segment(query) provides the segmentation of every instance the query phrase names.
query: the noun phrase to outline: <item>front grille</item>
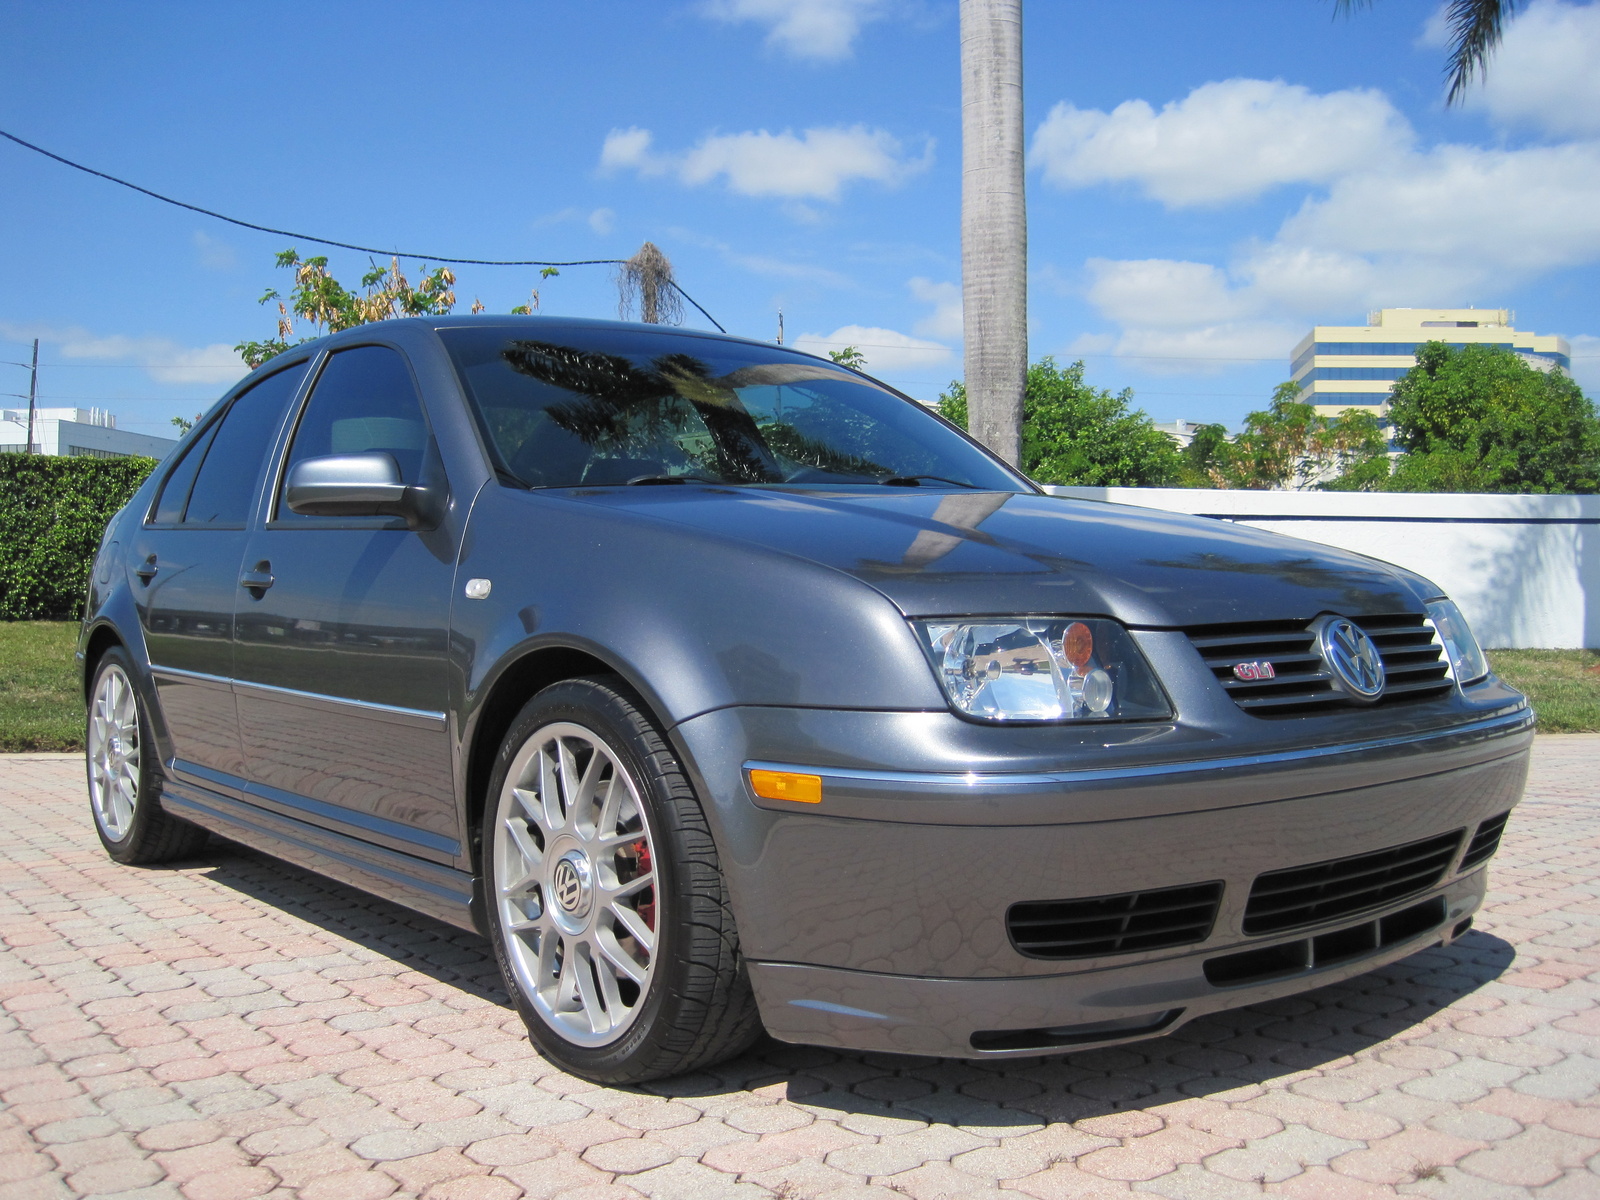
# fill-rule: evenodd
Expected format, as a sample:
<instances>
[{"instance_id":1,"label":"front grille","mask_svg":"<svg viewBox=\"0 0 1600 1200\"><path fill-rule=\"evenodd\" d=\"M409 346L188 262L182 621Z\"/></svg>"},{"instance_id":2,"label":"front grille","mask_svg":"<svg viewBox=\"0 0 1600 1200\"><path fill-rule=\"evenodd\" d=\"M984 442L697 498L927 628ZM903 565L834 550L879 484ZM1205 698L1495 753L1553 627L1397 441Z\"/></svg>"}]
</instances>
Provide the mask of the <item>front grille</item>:
<instances>
[{"instance_id":1,"label":"front grille","mask_svg":"<svg viewBox=\"0 0 1600 1200\"><path fill-rule=\"evenodd\" d=\"M1463 857L1459 870L1464 872L1485 863L1496 853L1510 813L1506 813L1484 821L1479 826Z\"/></svg>"},{"instance_id":2,"label":"front grille","mask_svg":"<svg viewBox=\"0 0 1600 1200\"><path fill-rule=\"evenodd\" d=\"M1014 903L1007 912L1007 929L1016 949L1026 956L1053 959L1085 958L1165 948L1202 942L1210 935L1224 886L1217 882L1098 897Z\"/></svg>"},{"instance_id":3,"label":"front grille","mask_svg":"<svg viewBox=\"0 0 1600 1200\"><path fill-rule=\"evenodd\" d=\"M1294 716L1360 704L1335 688L1331 676L1316 647L1315 636L1307 620L1194 627L1185 631L1207 666L1241 709L1259 717ZM1452 687L1442 646L1422 613L1350 618L1373 639L1385 667L1386 688L1378 704L1414 701L1444 694ZM1239 679L1233 670L1237 664L1271 662L1275 677L1268 679Z\"/></svg>"},{"instance_id":4,"label":"front grille","mask_svg":"<svg viewBox=\"0 0 1600 1200\"><path fill-rule=\"evenodd\" d=\"M1443 896L1435 896L1414 906L1365 923L1297 941L1207 959L1202 968L1209 983L1218 987L1235 987L1290 976L1366 957L1435 929L1446 919L1446 906ZM1465 931L1458 926L1452 937Z\"/></svg>"},{"instance_id":5,"label":"front grille","mask_svg":"<svg viewBox=\"0 0 1600 1200\"><path fill-rule=\"evenodd\" d=\"M1248 935L1268 934L1305 927L1386 905L1423 892L1440 882L1457 854L1465 831L1458 831L1380 851L1262 874L1253 883L1244 918L1243 931Z\"/></svg>"}]
</instances>

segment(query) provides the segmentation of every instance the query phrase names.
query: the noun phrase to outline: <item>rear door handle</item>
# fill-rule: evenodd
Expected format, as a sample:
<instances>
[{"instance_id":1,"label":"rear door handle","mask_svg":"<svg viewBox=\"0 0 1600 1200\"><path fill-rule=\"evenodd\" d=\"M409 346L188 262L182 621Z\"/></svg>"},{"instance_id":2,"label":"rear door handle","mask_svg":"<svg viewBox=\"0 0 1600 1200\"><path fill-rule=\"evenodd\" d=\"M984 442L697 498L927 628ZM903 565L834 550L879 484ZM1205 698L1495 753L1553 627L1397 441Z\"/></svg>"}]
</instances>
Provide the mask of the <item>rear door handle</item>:
<instances>
[{"instance_id":1,"label":"rear door handle","mask_svg":"<svg viewBox=\"0 0 1600 1200\"><path fill-rule=\"evenodd\" d=\"M152 553L146 559L134 572L147 586L158 572L157 561L157 555Z\"/></svg>"},{"instance_id":2,"label":"rear door handle","mask_svg":"<svg viewBox=\"0 0 1600 1200\"><path fill-rule=\"evenodd\" d=\"M271 571L270 562L263 560L253 568L243 573L240 579L240 585L251 593L256 599L260 599L266 590L273 586L275 578Z\"/></svg>"}]
</instances>

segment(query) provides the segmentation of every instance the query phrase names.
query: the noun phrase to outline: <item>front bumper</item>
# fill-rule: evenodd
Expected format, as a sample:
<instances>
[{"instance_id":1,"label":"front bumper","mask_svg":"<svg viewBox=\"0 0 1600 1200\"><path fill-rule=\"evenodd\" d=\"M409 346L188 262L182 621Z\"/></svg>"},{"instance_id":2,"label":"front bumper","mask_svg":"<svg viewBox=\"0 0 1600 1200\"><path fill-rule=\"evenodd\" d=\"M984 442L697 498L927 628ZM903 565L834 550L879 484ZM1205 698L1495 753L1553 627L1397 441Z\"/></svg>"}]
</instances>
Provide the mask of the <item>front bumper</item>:
<instances>
[{"instance_id":1,"label":"front bumper","mask_svg":"<svg viewBox=\"0 0 1600 1200\"><path fill-rule=\"evenodd\" d=\"M1387 944L1318 968L1312 955L1304 955L1305 965L1237 986L1215 986L1208 978L1205 964L1234 955L1213 949L1129 965L1026 979L942 979L845 970L798 964L750 963L750 974L763 1019L770 1034L783 1041L870 1051L964 1058L1012 1057L1112 1045L1170 1032L1198 1016L1290 995L1355 976L1452 938L1482 902L1487 871L1480 869L1424 896L1390 907L1389 914L1406 918ZM1251 950L1277 951L1290 961L1305 943L1334 940L1366 925L1382 926L1384 914L1367 914L1318 929L1321 938L1304 935L1250 942Z\"/></svg>"},{"instance_id":2,"label":"front bumper","mask_svg":"<svg viewBox=\"0 0 1600 1200\"><path fill-rule=\"evenodd\" d=\"M1348 977L1447 938L1481 901L1484 872L1453 865L1430 890L1272 938L1244 933L1245 904L1256 876L1462 831L1463 845L1481 823L1508 811L1522 795L1532 730L1531 712L1518 706L1436 729L1265 754L1140 763L1137 745L1105 746L1027 771L917 771L901 766L923 746L942 756L961 733L941 714L838 713L819 710L728 709L696 717L675 729L712 819L758 1001L769 1031L785 1040L926 1054L1036 1053L1051 1046L1119 1042L1169 1029L1204 1012L1250 1003ZM1023 956L1007 936L1006 913L1011 904L1143 891L1220 880L1224 893L1209 937L1194 946L1064 961ZM1392 931L1335 963L1219 987L1205 978L1208 960L1328 935L1332 946L1351 929L1396 915ZM814 771L824 778L822 804L759 801L747 788L746 767L759 763ZM1031 1030L1031 1050L999 1035Z\"/></svg>"}]
</instances>

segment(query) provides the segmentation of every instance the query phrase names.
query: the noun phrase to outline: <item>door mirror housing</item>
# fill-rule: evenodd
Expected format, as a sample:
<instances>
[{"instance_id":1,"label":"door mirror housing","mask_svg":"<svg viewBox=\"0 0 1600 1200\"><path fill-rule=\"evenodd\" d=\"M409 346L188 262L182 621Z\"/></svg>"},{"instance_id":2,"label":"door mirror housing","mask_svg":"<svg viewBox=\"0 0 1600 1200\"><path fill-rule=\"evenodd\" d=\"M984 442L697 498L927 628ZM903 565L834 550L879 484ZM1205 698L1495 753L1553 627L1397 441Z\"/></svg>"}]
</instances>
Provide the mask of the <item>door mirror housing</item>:
<instances>
[{"instance_id":1,"label":"door mirror housing","mask_svg":"<svg viewBox=\"0 0 1600 1200\"><path fill-rule=\"evenodd\" d=\"M403 518L411 529L432 528L438 524L437 503L432 489L405 484L395 457L385 451L307 458L289 470L284 497L290 510L304 516L389 516Z\"/></svg>"}]
</instances>

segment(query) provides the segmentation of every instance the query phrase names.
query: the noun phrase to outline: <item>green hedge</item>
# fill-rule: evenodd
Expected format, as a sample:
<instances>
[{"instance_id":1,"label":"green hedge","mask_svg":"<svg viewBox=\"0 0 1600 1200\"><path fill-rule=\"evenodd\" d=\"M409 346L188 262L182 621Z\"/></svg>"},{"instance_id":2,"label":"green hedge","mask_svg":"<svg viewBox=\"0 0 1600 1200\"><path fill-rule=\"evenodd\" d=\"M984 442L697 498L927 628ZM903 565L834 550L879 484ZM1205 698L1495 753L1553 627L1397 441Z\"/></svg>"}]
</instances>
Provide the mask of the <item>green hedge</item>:
<instances>
[{"instance_id":1,"label":"green hedge","mask_svg":"<svg viewBox=\"0 0 1600 1200\"><path fill-rule=\"evenodd\" d=\"M63 457L0 453L0 620L78 618L85 602L89 574L104 528L111 516L130 498L157 463L149 458L102 459L87 457Z\"/></svg>"}]
</instances>

